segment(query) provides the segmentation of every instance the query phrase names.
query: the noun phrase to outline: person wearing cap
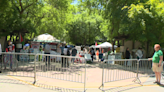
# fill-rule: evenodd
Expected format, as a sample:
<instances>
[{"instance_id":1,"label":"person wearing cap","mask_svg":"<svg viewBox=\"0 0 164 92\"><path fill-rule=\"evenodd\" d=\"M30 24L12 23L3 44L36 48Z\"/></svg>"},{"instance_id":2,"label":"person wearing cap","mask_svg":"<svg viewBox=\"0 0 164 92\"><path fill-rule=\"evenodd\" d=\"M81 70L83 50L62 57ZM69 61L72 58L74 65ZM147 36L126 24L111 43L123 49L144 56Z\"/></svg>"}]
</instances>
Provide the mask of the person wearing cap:
<instances>
[{"instance_id":1,"label":"person wearing cap","mask_svg":"<svg viewBox=\"0 0 164 92\"><path fill-rule=\"evenodd\" d=\"M155 52L153 56L153 58L150 58L148 59L153 61L152 69L154 73L155 71L156 81L153 83L156 83L160 85L161 75L162 70L163 72L163 66L162 61L163 63L163 53L160 49L160 45L159 44L155 44L154 47Z\"/></svg>"}]
</instances>

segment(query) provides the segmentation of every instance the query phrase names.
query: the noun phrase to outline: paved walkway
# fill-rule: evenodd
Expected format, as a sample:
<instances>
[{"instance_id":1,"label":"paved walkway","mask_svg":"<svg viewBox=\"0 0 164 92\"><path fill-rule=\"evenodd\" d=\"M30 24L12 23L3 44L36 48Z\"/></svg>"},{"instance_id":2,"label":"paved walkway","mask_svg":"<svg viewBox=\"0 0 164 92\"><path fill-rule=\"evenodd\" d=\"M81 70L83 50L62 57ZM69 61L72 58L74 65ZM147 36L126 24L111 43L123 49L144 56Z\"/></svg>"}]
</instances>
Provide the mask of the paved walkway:
<instances>
[{"instance_id":1,"label":"paved walkway","mask_svg":"<svg viewBox=\"0 0 164 92\"><path fill-rule=\"evenodd\" d=\"M77 90L82 91L85 84L72 82L65 81L49 78L38 76L37 75L37 80L38 80L35 85L32 84L34 79L29 77L12 76L8 76L2 75L0 72L0 91L3 92L10 92L12 89L12 92L39 92L37 91L44 92L78 92L73 90ZM106 89L106 92L147 92L154 92L158 91L159 92L163 92L164 90L164 86L160 86L152 83L155 81L155 77L141 77L140 79L142 83L143 86L140 85L136 83L134 83L131 81L135 79L134 78L125 80L112 82L108 83L105 83L105 85L104 89ZM100 86L102 81L102 69L100 65L96 64L94 65L87 66L87 74L86 85L87 91L85 92L103 92L97 88L101 87ZM127 71L119 70L119 73L118 70L117 70L119 77L121 74L122 78L123 78L130 74L131 75L135 77L136 75L136 74L132 72L130 73ZM52 77L52 75L54 73L49 73L45 71L46 72L37 73L46 76ZM112 77L111 76L111 80L113 77L115 78L119 78L117 75ZM110 72L105 72L110 78L109 73ZM76 72L72 74L75 74L72 76L75 76ZM111 71L115 72L117 71L113 70ZM162 83L164 83L164 80L162 80ZM27 74L25 73L30 74L29 72L24 73ZM73 78L74 80L77 78ZM82 73L84 76L83 72ZM33 72L32 75L33 77ZM60 75L59 77L61 77ZM21 73L20 74L21 76ZM67 76L66 77L67 79Z\"/></svg>"},{"instance_id":2,"label":"paved walkway","mask_svg":"<svg viewBox=\"0 0 164 92\"><path fill-rule=\"evenodd\" d=\"M40 80L35 84L37 85L32 85L32 79L34 78L18 77L14 76L10 76L0 75L0 88L1 92L8 92L12 90L12 92L39 92L37 91L44 92L58 92L57 89L58 88L54 88L51 86L49 85L56 85L55 80L53 79L39 78L42 79L47 79L45 80ZM164 90L164 85L158 86L160 85L153 84L153 82L155 79L155 77L150 77L148 78L141 78L141 79L143 86L140 85L136 83L130 82L133 80L131 79L126 80L122 81L118 81L104 84L106 85L105 86L106 92L163 92ZM91 83L93 84L87 84L87 92L103 92L98 89L98 88L101 83L96 83L98 84ZM83 90L83 88L82 87L76 88L81 85L78 85L73 83L69 85L73 85L77 87L71 89L78 90ZM60 92L78 92L76 91L72 91L66 90L59 88L60 90ZM71 86L67 85L63 85L66 87L64 88L68 88ZM162 83L164 83L164 80L162 80ZM59 83L58 81L57 83Z\"/></svg>"},{"instance_id":3,"label":"paved walkway","mask_svg":"<svg viewBox=\"0 0 164 92\"><path fill-rule=\"evenodd\" d=\"M8 76L0 75L0 92L56 92L52 90L49 90L33 86L18 80L12 78Z\"/></svg>"}]
</instances>

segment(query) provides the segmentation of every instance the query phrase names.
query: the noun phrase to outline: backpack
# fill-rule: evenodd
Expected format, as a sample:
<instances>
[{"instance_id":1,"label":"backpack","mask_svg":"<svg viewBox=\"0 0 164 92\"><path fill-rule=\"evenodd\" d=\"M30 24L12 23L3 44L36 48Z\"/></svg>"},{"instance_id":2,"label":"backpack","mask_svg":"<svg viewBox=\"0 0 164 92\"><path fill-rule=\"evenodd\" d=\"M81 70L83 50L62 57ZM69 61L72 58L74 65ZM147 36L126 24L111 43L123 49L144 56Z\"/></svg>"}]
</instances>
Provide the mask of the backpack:
<instances>
[{"instance_id":1,"label":"backpack","mask_svg":"<svg viewBox=\"0 0 164 92\"><path fill-rule=\"evenodd\" d=\"M92 55L95 55L95 53L93 49L91 52Z\"/></svg>"},{"instance_id":2,"label":"backpack","mask_svg":"<svg viewBox=\"0 0 164 92\"><path fill-rule=\"evenodd\" d=\"M67 55L70 56L70 52L71 51L67 50Z\"/></svg>"}]
</instances>

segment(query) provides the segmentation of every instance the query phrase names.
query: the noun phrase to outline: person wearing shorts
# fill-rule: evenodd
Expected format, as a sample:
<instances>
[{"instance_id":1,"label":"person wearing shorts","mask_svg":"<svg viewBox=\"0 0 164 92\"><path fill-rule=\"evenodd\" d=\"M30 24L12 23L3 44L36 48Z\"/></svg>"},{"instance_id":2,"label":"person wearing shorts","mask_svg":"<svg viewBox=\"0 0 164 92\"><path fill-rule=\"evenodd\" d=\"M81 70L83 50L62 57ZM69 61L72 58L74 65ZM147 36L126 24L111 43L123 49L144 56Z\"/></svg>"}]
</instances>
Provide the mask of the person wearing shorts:
<instances>
[{"instance_id":1,"label":"person wearing shorts","mask_svg":"<svg viewBox=\"0 0 164 92\"><path fill-rule=\"evenodd\" d=\"M163 62L162 64L163 60L163 53L160 49L160 45L159 44L155 44L154 48L155 50L155 54L154 52L153 58L148 59L153 61L152 69L154 73L155 71L156 81L153 83L156 83L160 85L161 75L162 70L163 72Z\"/></svg>"}]
</instances>

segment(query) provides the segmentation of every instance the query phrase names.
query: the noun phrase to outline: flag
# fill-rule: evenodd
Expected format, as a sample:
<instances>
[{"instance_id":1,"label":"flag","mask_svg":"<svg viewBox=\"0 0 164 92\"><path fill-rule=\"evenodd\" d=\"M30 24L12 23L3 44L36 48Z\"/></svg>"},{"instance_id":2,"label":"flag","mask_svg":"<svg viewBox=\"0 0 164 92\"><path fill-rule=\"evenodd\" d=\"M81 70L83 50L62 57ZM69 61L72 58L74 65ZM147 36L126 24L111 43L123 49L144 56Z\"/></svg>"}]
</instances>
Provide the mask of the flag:
<instances>
[{"instance_id":1,"label":"flag","mask_svg":"<svg viewBox=\"0 0 164 92\"><path fill-rule=\"evenodd\" d=\"M95 46L97 46L97 42L95 42Z\"/></svg>"},{"instance_id":2,"label":"flag","mask_svg":"<svg viewBox=\"0 0 164 92\"><path fill-rule=\"evenodd\" d=\"M24 44L23 38L20 32L20 41L22 44L23 46Z\"/></svg>"},{"instance_id":3,"label":"flag","mask_svg":"<svg viewBox=\"0 0 164 92\"><path fill-rule=\"evenodd\" d=\"M20 42L23 42L23 39L20 33Z\"/></svg>"}]
</instances>

